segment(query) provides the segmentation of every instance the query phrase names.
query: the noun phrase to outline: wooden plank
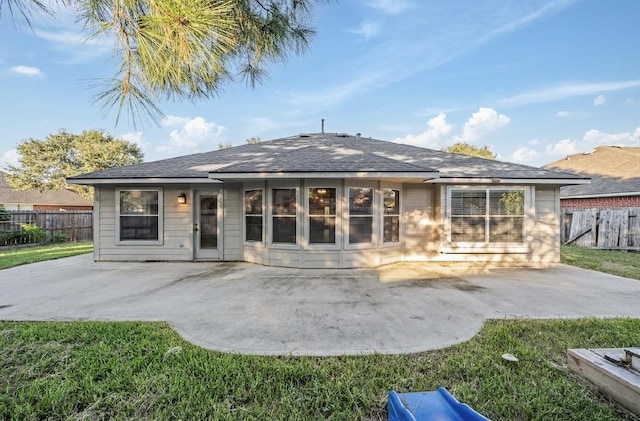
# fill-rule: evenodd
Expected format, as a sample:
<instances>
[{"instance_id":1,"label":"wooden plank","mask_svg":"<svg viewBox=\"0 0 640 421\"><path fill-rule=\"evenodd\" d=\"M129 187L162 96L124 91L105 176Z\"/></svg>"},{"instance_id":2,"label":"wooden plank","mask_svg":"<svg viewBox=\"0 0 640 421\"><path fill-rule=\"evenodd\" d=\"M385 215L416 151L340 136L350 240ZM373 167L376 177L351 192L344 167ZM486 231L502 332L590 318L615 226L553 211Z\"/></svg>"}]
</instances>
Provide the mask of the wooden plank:
<instances>
[{"instance_id":1,"label":"wooden plank","mask_svg":"<svg viewBox=\"0 0 640 421\"><path fill-rule=\"evenodd\" d=\"M592 228L590 227L589 227L584 230L573 236L568 240L564 243L566 245L574 241L575 241L584 235L590 232L591 232Z\"/></svg>"},{"instance_id":2,"label":"wooden plank","mask_svg":"<svg viewBox=\"0 0 640 421\"><path fill-rule=\"evenodd\" d=\"M636 374L631 370L618 366L607 361L603 357L605 352L612 352L615 350L609 349L603 350L575 349L569 349L567 352L568 363L569 369L590 381L598 387L602 392L637 414L640 414L640 375Z\"/></svg>"}]
</instances>

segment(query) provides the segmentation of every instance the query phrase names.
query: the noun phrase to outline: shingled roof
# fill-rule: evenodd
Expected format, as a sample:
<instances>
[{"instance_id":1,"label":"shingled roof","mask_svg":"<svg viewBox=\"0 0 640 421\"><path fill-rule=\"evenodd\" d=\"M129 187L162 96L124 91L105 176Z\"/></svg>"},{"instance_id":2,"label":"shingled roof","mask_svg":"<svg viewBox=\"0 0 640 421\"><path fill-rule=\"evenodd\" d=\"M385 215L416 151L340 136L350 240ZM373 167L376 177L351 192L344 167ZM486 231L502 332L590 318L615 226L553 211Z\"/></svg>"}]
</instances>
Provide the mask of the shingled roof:
<instances>
[{"instance_id":1,"label":"shingled roof","mask_svg":"<svg viewBox=\"0 0 640 421\"><path fill-rule=\"evenodd\" d=\"M585 181L584 177L557 171L449 153L391 142L336 133L316 133L299 135L203 153L144 163L101 171L70 178L70 182L74 181L91 184L100 180L119 179L196 179L209 178L225 180L248 174L259 174L263 176L282 174L369 173L401 174L405 177L421 178L428 174L438 179L457 178L543 179L562 180L562 184Z\"/></svg>"},{"instance_id":2,"label":"shingled roof","mask_svg":"<svg viewBox=\"0 0 640 421\"><path fill-rule=\"evenodd\" d=\"M0 170L0 205L17 204L23 204L44 205L65 207L66 206L93 206L91 202L73 191L65 189L41 192L33 190L16 190L9 185L6 178L7 174Z\"/></svg>"},{"instance_id":3,"label":"shingled roof","mask_svg":"<svg viewBox=\"0 0 640 421\"><path fill-rule=\"evenodd\" d=\"M567 198L584 196L589 197L594 196L635 195L640 194L640 147L601 146L596 148L593 152L575 154L546 165L545 168L566 171L587 177L591 177L592 181L589 185L569 186L561 188L561 197Z\"/></svg>"}]
</instances>

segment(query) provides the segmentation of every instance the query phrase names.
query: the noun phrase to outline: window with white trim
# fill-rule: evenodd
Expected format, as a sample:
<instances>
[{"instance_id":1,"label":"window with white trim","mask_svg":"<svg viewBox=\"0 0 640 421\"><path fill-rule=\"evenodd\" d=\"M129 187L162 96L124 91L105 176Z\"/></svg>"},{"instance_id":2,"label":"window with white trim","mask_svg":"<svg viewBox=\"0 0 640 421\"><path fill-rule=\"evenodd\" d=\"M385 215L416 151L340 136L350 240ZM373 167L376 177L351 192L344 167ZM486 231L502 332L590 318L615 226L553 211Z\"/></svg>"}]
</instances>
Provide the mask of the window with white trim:
<instances>
[{"instance_id":1,"label":"window with white trim","mask_svg":"<svg viewBox=\"0 0 640 421\"><path fill-rule=\"evenodd\" d=\"M362 244L371 243L373 240L372 236L373 232L373 188L349 187L348 192L349 228L349 244Z\"/></svg>"},{"instance_id":2,"label":"window with white trim","mask_svg":"<svg viewBox=\"0 0 640 421\"><path fill-rule=\"evenodd\" d=\"M384 188L383 191L383 242L400 242L400 191L396 189Z\"/></svg>"},{"instance_id":3,"label":"window with white trim","mask_svg":"<svg viewBox=\"0 0 640 421\"><path fill-rule=\"evenodd\" d=\"M451 194L450 223L450 238L452 243L475 243L496 244L515 243L520 244L524 242L524 224L525 192L521 189L470 189L458 190L452 189Z\"/></svg>"},{"instance_id":4,"label":"window with white trim","mask_svg":"<svg viewBox=\"0 0 640 421\"><path fill-rule=\"evenodd\" d=\"M140 241L155 242L161 241L162 227L162 222L161 211L162 193L160 189L117 189L116 194L117 198L118 222L118 242L136 242Z\"/></svg>"},{"instance_id":5,"label":"window with white trim","mask_svg":"<svg viewBox=\"0 0 640 421\"><path fill-rule=\"evenodd\" d=\"M263 217L264 212L263 197L263 189L253 189L251 190L245 190L244 195L245 232L245 241L250 242L263 242L263 226L264 222Z\"/></svg>"},{"instance_id":6,"label":"window with white trim","mask_svg":"<svg viewBox=\"0 0 640 421\"><path fill-rule=\"evenodd\" d=\"M316 187L308 189L309 244L335 244L336 242L337 189L332 187Z\"/></svg>"},{"instance_id":7,"label":"window with white trim","mask_svg":"<svg viewBox=\"0 0 640 421\"><path fill-rule=\"evenodd\" d=\"M296 222L297 218L297 190L294 188L274 188L272 191L272 243L277 244L296 244L297 232Z\"/></svg>"}]
</instances>

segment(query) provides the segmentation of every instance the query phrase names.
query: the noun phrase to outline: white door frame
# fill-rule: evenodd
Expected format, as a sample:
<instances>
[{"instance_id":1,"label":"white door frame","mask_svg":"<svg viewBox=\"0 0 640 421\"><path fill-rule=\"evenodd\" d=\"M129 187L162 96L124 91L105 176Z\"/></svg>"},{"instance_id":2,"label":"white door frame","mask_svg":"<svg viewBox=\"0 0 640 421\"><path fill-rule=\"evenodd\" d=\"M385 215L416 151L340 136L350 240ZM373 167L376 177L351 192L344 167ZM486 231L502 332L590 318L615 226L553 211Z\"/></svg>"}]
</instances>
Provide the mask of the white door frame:
<instances>
[{"instance_id":1,"label":"white door frame","mask_svg":"<svg viewBox=\"0 0 640 421\"><path fill-rule=\"evenodd\" d=\"M222 189L208 189L206 190L194 190L193 198L194 202L193 209L194 213L193 218L193 240L194 260L223 260L223 212ZM213 249L200 249L200 211L201 197L215 196L217 199L217 248Z\"/></svg>"}]
</instances>

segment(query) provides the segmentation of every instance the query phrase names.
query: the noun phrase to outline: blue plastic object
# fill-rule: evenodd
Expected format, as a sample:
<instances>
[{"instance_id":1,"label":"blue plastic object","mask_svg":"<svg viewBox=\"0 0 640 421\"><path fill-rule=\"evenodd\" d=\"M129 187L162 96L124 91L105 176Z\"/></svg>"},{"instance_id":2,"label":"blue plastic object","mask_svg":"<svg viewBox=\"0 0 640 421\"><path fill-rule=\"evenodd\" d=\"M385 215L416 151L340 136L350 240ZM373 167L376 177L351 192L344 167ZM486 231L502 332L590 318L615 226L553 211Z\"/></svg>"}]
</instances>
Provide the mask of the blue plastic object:
<instances>
[{"instance_id":1,"label":"blue plastic object","mask_svg":"<svg viewBox=\"0 0 640 421\"><path fill-rule=\"evenodd\" d=\"M460 402L445 389L441 387L435 391L427 392L399 393L391 390L388 397L388 421L490 421L489 419L478 413L467 405Z\"/></svg>"}]
</instances>

